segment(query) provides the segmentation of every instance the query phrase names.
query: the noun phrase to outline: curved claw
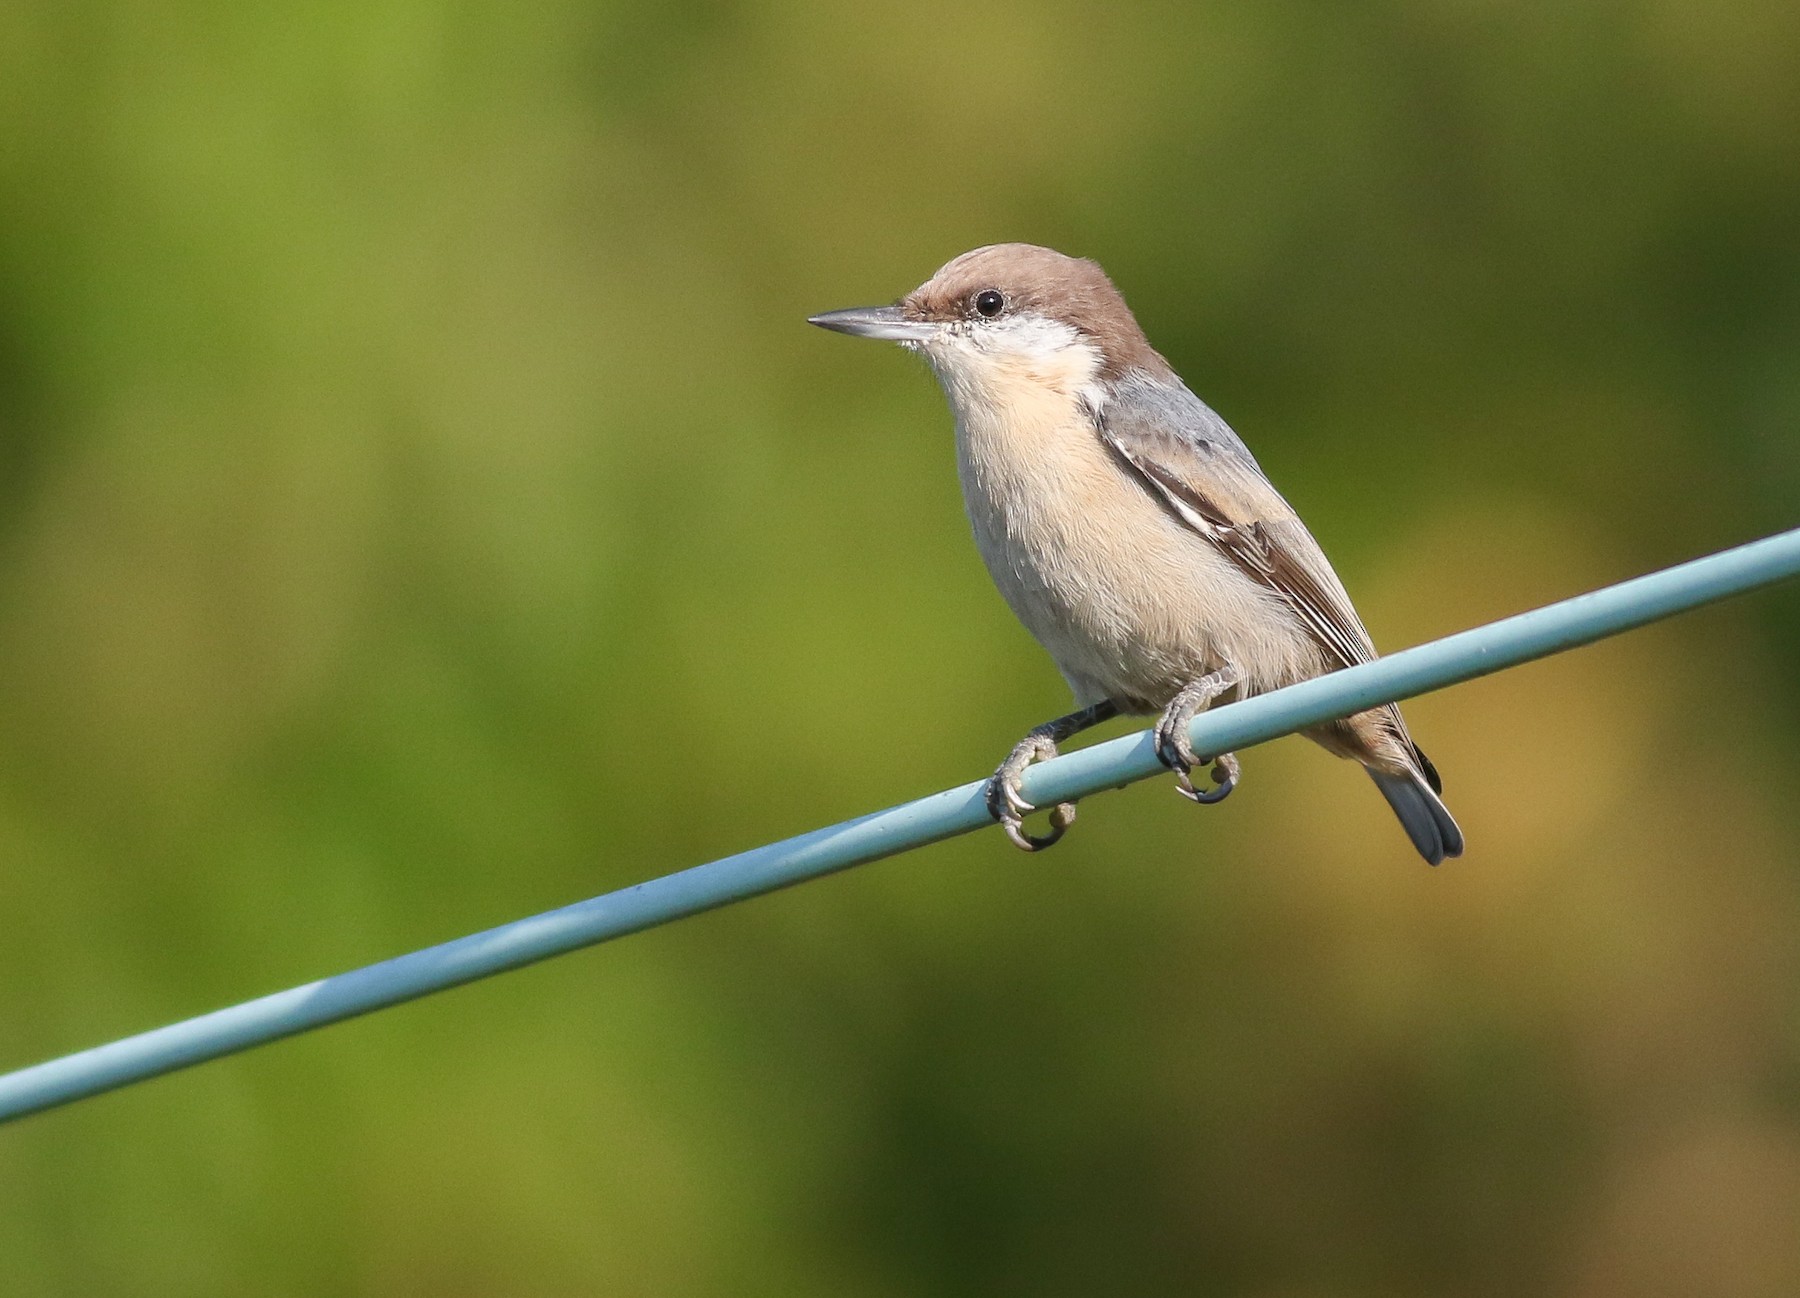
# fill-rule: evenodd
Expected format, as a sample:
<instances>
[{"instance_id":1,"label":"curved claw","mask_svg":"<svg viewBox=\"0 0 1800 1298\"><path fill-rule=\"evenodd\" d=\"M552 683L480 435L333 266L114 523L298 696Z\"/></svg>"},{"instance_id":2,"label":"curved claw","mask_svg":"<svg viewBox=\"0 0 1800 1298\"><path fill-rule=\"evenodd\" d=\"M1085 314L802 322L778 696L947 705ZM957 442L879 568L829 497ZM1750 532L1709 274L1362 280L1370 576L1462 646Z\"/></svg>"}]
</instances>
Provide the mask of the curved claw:
<instances>
[{"instance_id":1,"label":"curved claw","mask_svg":"<svg viewBox=\"0 0 1800 1298\"><path fill-rule=\"evenodd\" d=\"M1035 806L1024 798L1016 779L1008 781L1001 781L1000 790L1006 809L1013 817L1022 818L1037 810ZM1005 818L997 814L997 818Z\"/></svg>"},{"instance_id":2,"label":"curved claw","mask_svg":"<svg viewBox=\"0 0 1800 1298\"><path fill-rule=\"evenodd\" d=\"M1059 803L1051 810L1049 832L1040 836L1023 829L1023 818L1039 809L1024 797L1019 786L1024 769L1035 761L1046 760L1057 755L1055 743L1046 737L1034 734L1018 745L989 780L985 795L986 806L989 813L1001 826L1010 840L1023 851L1038 851L1050 847L1060 840L1076 817L1076 809L1073 803Z\"/></svg>"},{"instance_id":3,"label":"curved claw","mask_svg":"<svg viewBox=\"0 0 1800 1298\"><path fill-rule=\"evenodd\" d=\"M1058 842L1075 819L1076 809L1072 803L1056 804L1050 814L1050 831L1038 836L1024 829L1020 818L1013 816L1000 818L1001 825L1008 838L1022 850L1032 852L1045 849Z\"/></svg>"},{"instance_id":4,"label":"curved claw","mask_svg":"<svg viewBox=\"0 0 1800 1298\"><path fill-rule=\"evenodd\" d=\"M1199 804L1212 805L1223 801L1236 787L1241 769L1233 754L1225 753L1214 760L1211 767L1210 776L1215 786L1212 790L1201 791L1192 783L1189 771L1179 769L1175 771L1179 792ZM1205 759L1201 759L1194 764L1203 764Z\"/></svg>"},{"instance_id":5,"label":"curved claw","mask_svg":"<svg viewBox=\"0 0 1800 1298\"><path fill-rule=\"evenodd\" d=\"M1239 764L1230 752L1214 758L1196 757L1189 736L1189 725L1198 711L1238 684L1242 673L1228 665L1190 685L1176 696L1158 719L1153 731L1154 750L1158 760L1176 775L1179 792L1197 803L1209 805L1223 801L1235 789L1239 776ZM1192 768L1210 763L1214 788L1202 792L1191 780Z\"/></svg>"}]
</instances>

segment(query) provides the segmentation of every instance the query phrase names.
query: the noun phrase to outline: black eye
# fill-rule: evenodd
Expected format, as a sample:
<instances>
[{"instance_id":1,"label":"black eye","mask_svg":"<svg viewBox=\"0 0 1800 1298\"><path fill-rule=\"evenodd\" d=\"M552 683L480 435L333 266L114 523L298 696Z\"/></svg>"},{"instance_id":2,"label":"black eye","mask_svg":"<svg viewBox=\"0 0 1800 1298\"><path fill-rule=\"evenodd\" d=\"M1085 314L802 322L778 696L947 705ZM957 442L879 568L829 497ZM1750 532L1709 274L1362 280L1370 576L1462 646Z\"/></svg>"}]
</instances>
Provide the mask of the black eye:
<instances>
[{"instance_id":1,"label":"black eye","mask_svg":"<svg viewBox=\"0 0 1800 1298\"><path fill-rule=\"evenodd\" d=\"M994 288L979 292L974 299L974 308L980 316L991 319L1001 314L1005 304L1004 294Z\"/></svg>"}]
</instances>

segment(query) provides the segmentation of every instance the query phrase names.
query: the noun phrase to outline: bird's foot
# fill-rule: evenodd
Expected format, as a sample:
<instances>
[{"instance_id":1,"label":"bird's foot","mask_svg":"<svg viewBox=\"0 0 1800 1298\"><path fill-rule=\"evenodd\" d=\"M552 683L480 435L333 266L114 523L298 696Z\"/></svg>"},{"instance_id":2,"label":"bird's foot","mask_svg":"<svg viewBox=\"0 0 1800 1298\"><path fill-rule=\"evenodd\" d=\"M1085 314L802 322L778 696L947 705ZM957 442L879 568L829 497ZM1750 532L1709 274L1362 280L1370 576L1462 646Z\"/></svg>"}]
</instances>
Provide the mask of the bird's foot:
<instances>
[{"instance_id":1,"label":"bird's foot","mask_svg":"<svg viewBox=\"0 0 1800 1298\"><path fill-rule=\"evenodd\" d=\"M1211 805L1222 801L1236 788L1241 767L1233 754L1226 753L1213 757L1196 756L1191 744L1189 729L1194 716L1240 682L1241 674L1234 668L1228 667L1202 677L1183 689L1170 703L1158 719L1153 729L1154 750L1158 759L1176 775L1179 792L1197 803ZM1192 768L1209 765L1213 789L1198 789L1191 780Z\"/></svg>"},{"instance_id":2,"label":"bird's foot","mask_svg":"<svg viewBox=\"0 0 1800 1298\"><path fill-rule=\"evenodd\" d=\"M1023 773L1032 763L1057 757L1057 742L1042 729L1033 731L1017 744L988 782L985 797L987 809L1015 845L1026 851L1039 851L1058 842L1077 816L1074 803L1059 803L1050 812L1050 828L1048 834L1036 835L1024 830L1023 818L1038 809L1024 797L1020 785Z\"/></svg>"}]
</instances>

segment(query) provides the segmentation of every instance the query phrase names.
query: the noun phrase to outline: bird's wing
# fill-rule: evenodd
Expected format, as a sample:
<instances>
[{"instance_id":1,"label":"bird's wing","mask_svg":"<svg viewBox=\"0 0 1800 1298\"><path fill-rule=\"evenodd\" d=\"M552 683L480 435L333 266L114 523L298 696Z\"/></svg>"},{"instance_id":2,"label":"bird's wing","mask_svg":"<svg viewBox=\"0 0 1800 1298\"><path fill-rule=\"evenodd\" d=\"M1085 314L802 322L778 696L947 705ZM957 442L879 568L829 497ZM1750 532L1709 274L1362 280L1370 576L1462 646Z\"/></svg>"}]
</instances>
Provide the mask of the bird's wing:
<instances>
[{"instance_id":1,"label":"bird's wing","mask_svg":"<svg viewBox=\"0 0 1800 1298\"><path fill-rule=\"evenodd\" d=\"M1343 587L1317 543L1289 505L1269 483L1243 443L1221 418L1184 388L1127 382L1097 415L1096 424L1105 443L1171 512L1215 546L1253 580L1282 597L1333 661L1346 667L1374 659L1375 650Z\"/></svg>"}]
</instances>

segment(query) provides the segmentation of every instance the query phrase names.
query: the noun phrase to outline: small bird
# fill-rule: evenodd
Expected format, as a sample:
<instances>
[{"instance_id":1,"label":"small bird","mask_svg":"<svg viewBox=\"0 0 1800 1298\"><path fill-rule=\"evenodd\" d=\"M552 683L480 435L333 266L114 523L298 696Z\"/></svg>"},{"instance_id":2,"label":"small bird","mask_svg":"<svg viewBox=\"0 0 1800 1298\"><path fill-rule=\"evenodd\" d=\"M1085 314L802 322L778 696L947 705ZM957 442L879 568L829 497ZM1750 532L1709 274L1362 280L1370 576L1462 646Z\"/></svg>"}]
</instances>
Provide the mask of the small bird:
<instances>
[{"instance_id":1,"label":"small bird","mask_svg":"<svg viewBox=\"0 0 1800 1298\"><path fill-rule=\"evenodd\" d=\"M1032 729L1013 749L986 785L987 808L1016 845L1031 852L1055 844L1075 818L1073 804L1057 804L1043 836L1025 830L1022 773L1073 735L1121 714L1157 714L1153 746L1185 795L1199 803L1218 803L1236 786L1240 769L1234 754L1200 757L1190 745L1189 724L1199 710L1374 659L1376 652L1342 584L1315 540L1234 431L1189 389L1149 341L1100 265L1032 244L983 246L953 259L893 306L843 309L810 317L810 324L853 335L893 341L926 357L954 414L960 484L978 548L1005 601L1053 659L1073 692L1077 710ZM1463 853L1463 834L1442 801L1439 774L1411 738L1397 706L1386 705L1304 732L1328 751L1361 763L1387 800L1421 856L1432 865ZM1210 765L1211 788L1196 787L1190 773Z\"/></svg>"}]
</instances>

